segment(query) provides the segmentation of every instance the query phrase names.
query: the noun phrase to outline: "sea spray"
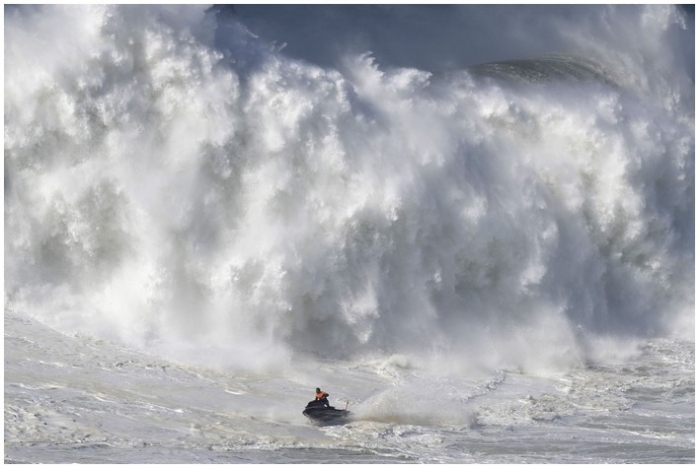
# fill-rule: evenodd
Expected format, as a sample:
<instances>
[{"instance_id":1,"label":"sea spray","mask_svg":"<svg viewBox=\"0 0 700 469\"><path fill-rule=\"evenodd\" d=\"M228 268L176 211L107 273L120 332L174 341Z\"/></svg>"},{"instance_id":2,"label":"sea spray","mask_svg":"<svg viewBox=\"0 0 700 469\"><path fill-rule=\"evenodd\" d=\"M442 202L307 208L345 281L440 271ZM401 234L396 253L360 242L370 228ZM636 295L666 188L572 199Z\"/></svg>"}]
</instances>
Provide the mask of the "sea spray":
<instances>
[{"instance_id":1,"label":"sea spray","mask_svg":"<svg viewBox=\"0 0 700 469\"><path fill-rule=\"evenodd\" d=\"M675 321L693 322L694 204L694 110L686 98L693 95L692 80L675 63L666 41L683 21L668 8L605 10L625 22L614 41L600 42L572 31L571 40L606 70L605 79L520 83L463 71L439 76L413 68L384 67L369 54L348 56L336 69L293 59L228 18L226 45L217 43L215 18L202 7L59 6L6 10L5 135L5 308L31 315L59 329L112 338L181 360L252 369L283 363L302 353L335 359L401 353L440 357L454 368L504 367L542 372L587 361L593 343L626 343L627 339L673 333ZM633 40L644 30L649 40Z\"/></svg>"}]
</instances>

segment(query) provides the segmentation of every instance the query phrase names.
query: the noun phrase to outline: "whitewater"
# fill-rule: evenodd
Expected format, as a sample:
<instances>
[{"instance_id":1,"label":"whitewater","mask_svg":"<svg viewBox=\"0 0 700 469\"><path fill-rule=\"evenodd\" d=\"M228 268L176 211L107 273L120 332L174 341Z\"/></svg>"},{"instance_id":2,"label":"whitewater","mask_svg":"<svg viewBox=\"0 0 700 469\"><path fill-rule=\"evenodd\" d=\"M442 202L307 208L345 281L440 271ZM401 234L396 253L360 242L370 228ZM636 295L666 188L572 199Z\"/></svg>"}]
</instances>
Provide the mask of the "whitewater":
<instances>
[{"instance_id":1,"label":"whitewater","mask_svg":"<svg viewBox=\"0 0 700 469\"><path fill-rule=\"evenodd\" d=\"M31 5L5 6L4 171L4 355L4 462L35 463L695 463L695 242L694 11L669 5L615 6L374 6ZM318 386L330 393L330 404L354 412L346 425L314 425L301 412Z\"/></svg>"}]
</instances>

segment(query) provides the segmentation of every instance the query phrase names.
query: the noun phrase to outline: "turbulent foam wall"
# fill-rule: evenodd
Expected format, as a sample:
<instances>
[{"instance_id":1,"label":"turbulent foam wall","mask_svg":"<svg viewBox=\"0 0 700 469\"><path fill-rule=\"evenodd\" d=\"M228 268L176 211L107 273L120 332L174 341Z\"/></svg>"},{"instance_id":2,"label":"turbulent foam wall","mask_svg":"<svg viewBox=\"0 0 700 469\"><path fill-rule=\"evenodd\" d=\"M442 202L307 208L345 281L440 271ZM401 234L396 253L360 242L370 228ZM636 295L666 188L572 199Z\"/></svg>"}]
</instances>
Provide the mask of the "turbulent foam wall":
<instances>
[{"instance_id":1,"label":"turbulent foam wall","mask_svg":"<svg viewBox=\"0 0 700 469\"><path fill-rule=\"evenodd\" d=\"M617 18L623 26L611 47L580 31L566 31L572 44L604 65L614 80L555 81L523 85L472 77L467 71L436 77L418 69L384 67L367 54L345 57L336 69L291 59L229 18L225 27L201 7L94 6L6 10L5 85L5 307L33 315L61 329L106 336L186 357L204 355L207 361L251 365L298 351L333 357L408 351L456 354L471 362L536 366L581 359L595 337L629 337L671 333L679 321L693 324L694 284L694 120L692 80L674 58L673 34L685 24L673 8L604 10L602 22ZM632 42L642 29L650 38Z\"/></svg>"}]
</instances>

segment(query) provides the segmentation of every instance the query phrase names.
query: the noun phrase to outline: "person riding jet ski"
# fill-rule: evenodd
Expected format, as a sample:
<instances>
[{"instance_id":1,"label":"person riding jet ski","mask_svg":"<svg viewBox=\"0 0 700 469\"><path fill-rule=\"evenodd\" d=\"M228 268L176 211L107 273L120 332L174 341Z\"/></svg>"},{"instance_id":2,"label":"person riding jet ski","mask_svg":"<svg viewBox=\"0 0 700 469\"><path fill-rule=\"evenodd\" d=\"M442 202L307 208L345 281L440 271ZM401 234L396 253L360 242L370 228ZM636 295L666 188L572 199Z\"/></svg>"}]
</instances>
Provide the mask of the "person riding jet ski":
<instances>
[{"instance_id":1,"label":"person riding jet ski","mask_svg":"<svg viewBox=\"0 0 700 469\"><path fill-rule=\"evenodd\" d=\"M339 424L346 423L351 414L351 412L346 409L337 409L329 404L328 398L329 394L319 388L316 388L316 392L315 399L309 402L303 412L303 415L318 423L329 424Z\"/></svg>"},{"instance_id":2,"label":"person riding jet ski","mask_svg":"<svg viewBox=\"0 0 700 469\"><path fill-rule=\"evenodd\" d=\"M330 407L330 405L328 399L329 394L326 392L317 387L316 390L315 401L320 401L320 403L326 407Z\"/></svg>"}]
</instances>

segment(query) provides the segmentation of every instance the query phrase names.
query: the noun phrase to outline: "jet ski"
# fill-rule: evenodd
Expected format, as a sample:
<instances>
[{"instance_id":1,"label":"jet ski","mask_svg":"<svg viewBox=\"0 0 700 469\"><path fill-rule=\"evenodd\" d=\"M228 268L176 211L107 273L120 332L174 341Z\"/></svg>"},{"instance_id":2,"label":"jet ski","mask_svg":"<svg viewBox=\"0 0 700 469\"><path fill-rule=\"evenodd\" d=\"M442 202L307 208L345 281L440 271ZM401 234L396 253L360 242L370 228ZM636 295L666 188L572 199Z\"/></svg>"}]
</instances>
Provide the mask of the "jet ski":
<instances>
[{"instance_id":1,"label":"jet ski","mask_svg":"<svg viewBox=\"0 0 700 469\"><path fill-rule=\"evenodd\" d=\"M318 423L331 424L341 424L347 422L352 413L350 411L336 408L331 406L326 407L324 404L319 401L314 400L309 402L302 413L311 420Z\"/></svg>"}]
</instances>

